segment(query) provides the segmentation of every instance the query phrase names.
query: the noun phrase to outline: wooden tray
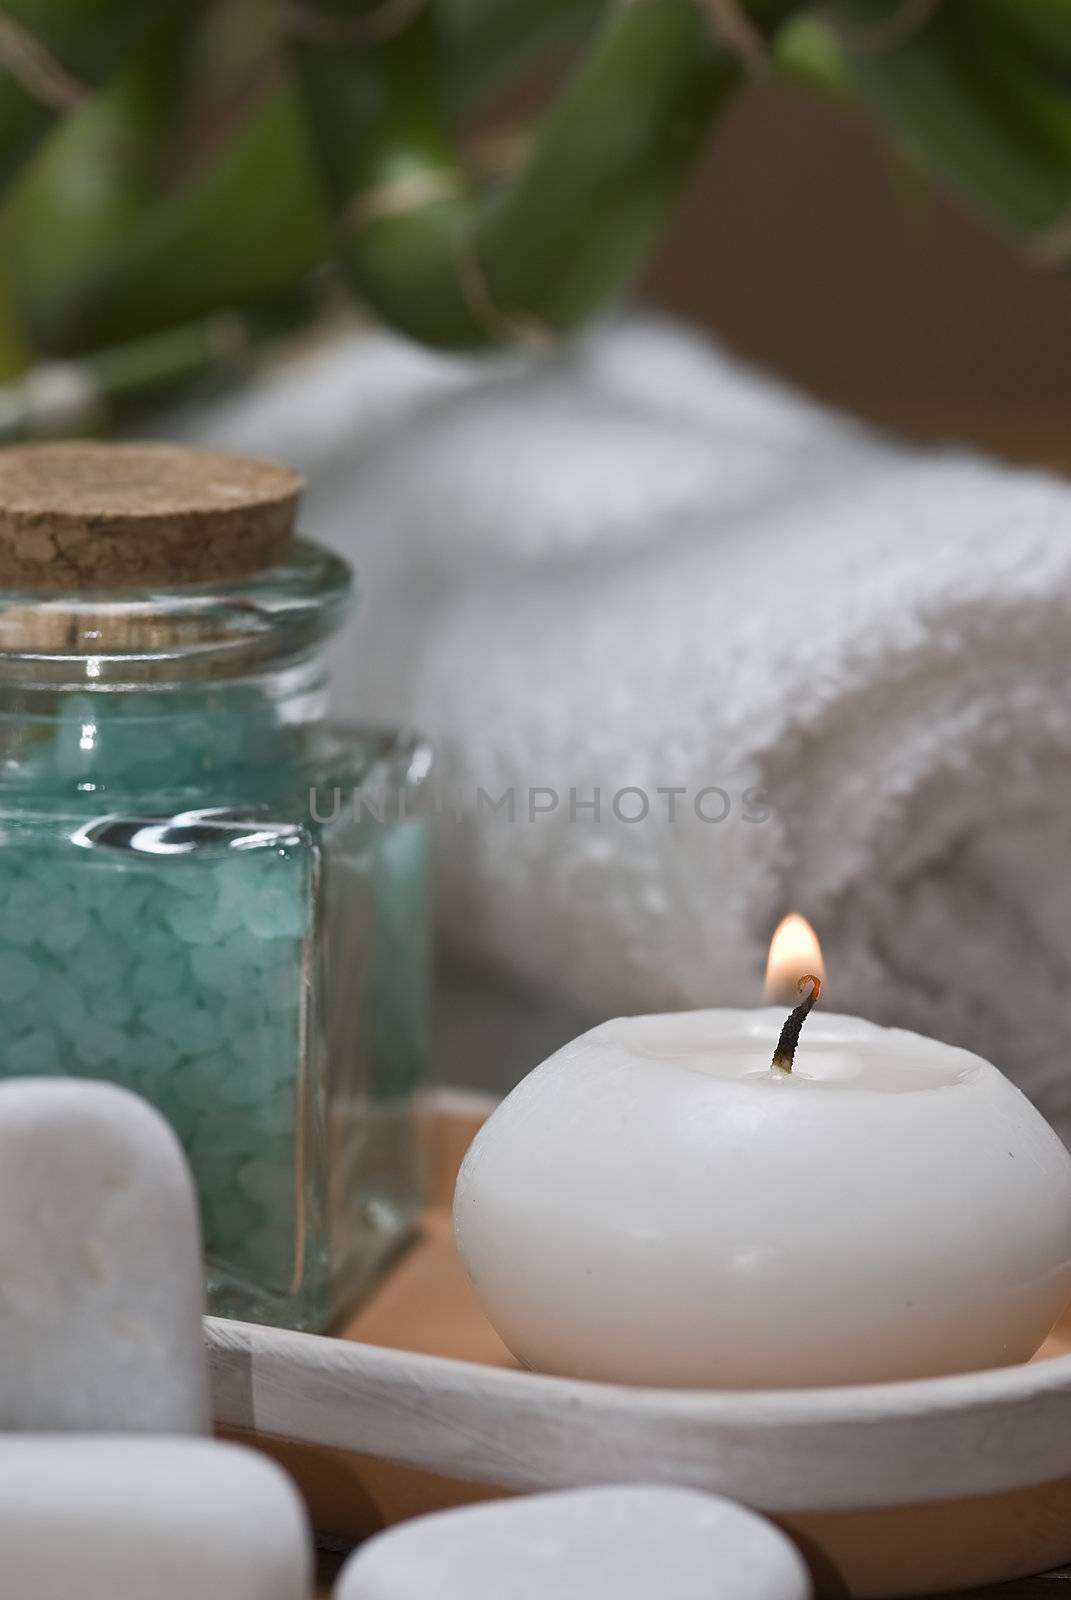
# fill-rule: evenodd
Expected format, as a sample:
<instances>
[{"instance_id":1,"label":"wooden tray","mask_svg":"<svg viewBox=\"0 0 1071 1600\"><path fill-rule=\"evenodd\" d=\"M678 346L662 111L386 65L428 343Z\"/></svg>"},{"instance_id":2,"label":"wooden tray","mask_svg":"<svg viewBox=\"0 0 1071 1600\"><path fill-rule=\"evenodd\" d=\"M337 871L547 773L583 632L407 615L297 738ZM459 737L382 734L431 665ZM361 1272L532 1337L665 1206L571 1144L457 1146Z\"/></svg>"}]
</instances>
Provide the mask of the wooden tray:
<instances>
[{"instance_id":1,"label":"wooden tray","mask_svg":"<svg viewBox=\"0 0 1071 1600\"><path fill-rule=\"evenodd\" d=\"M894 1597L991 1583L1046 1569L1071 1559L1071 1319L1025 1366L914 1382L804 1391L725 1392L648 1390L547 1377L520 1369L483 1317L453 1252L450 1205L457 1164L492 1102L454 1095L437 1101L433 1125L433 1201L417 1242L338 1337L321 1337L208 1318L207 1327L216 1417L222 1431L267 1449L298 1478L320 1532L356 1538L409 1515L513 1492L613 1481L669 1481L724 1493L771 1515L801 1544L822 1594Z\"/></svg>"}]
</instances>

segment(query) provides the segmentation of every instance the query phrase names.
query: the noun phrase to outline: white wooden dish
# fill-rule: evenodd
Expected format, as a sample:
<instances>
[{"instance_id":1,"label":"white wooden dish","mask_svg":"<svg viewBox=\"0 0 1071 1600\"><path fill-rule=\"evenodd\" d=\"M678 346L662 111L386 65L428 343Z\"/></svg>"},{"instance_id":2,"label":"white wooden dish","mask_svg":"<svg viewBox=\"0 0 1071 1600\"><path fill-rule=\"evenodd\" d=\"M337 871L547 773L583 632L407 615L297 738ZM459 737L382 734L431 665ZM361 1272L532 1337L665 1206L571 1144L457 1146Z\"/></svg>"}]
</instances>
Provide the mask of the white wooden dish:
<instances>
[{"instance_id":1,"label":"white wooden dish","mask_svg":"<svg viewBox=\"0 0 1071 1600\"><path fill-rule=\"evenodd\" d=\"M300 1481L320 1531L357 1537L408 1515L505 1493L613 1482L668 1482L720 1492L772 1516L798 1541L822 1595L873 1597L928 1594L1035 1573L1071 1559L1071 1319L1027 1365L922 1381L803 1391L725 1392L647 1390L568 1380L520 1371L482 1316L453 1253L448 1201L460 1156L491 1103L453 1097L436 1107L436 1195L420 1240L339 1337L317 1337L208 1318L207 1328L216 1419L223 1430L257 1443L284 1462Z\"/></svg>"}]
</instances>

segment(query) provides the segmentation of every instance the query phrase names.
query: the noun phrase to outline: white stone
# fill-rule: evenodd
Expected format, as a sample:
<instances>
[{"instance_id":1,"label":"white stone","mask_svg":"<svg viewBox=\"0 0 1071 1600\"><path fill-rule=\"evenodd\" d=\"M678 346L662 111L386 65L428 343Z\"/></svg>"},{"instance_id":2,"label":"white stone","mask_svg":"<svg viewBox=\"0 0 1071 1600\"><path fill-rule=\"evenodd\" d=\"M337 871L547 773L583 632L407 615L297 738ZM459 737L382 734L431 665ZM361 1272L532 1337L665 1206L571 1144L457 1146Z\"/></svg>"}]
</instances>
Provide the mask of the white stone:
<instances>
[{"instance_id":1,"label":"white stone","mask_svg":"<svg viewBox=\"0 0 1071 1600\"><path fill-rule=\"evenodd\" d=\"M813 1593L803 1561L786 1536L760 1516L729 1501L692 1490L651 1485L572 1490L482 1504L411 1520L371 1539L345 1565L334 1592L335 1600L517 1600L694 1600L805 1600Z\"/></svg>"},{"instance_id":2,"label":"white stone","mask_svg":"<svg viewBox=\"0 0 1071 1600\"><path fill-rule=\"evenodd\" d=\"M203 1289L198 1212L191 1179L178 1143L164 1120L141 1099L110 1084L59 1079L9 1079L0 1091L0 1430L192 1433L208 1427L207 1381L203 1342Z\"/></svg>"},{"instance_id":3,"label":"white stone","mask_svg":"<svg viewBox=\"0 0 1071 1600\"><path fill-rule=\"evenodd\" d=\"M209 1440L89 1436L5 1438L0 1452L0 1593L21 1600L247 1600L306 1600L311 1579L311 1548L304 1509L296 1489L279 1467L252 1450Z\"/></svg>"}]
</instances>

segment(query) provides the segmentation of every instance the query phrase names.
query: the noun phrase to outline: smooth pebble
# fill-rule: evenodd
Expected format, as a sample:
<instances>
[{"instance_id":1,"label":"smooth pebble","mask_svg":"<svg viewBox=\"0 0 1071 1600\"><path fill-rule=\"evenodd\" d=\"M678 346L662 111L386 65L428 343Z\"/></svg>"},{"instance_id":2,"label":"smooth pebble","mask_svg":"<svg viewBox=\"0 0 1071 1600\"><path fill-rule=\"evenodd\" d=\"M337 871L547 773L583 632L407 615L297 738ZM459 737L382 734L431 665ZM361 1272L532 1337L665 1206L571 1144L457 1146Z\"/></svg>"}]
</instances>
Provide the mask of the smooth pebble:
<instances>
[{"instance_id":1,"label":"smooth pebble","mask_svg":"<svg viewBox=\"0 0 1071 1600\"><path fill-rule=\"evenodd\" d=\"M347 1561L334 1590L334 1600L479 1600L647 1600L657 1596L683 1600L808 1600L813 1591L803 1560L787 1537L763 1517L728 1500L691 1489L656 1486L614 1486L556 1492L469 1506L407 1521L369 1540Z\"/></svg>"},{"instance_id":2,"label":"smooth pebble","mask_svg":"<svg viewBox=\"0 0 1071 1600\"><path fill-rule=\"evenodd\" d=\"M118 1431L199 1433L209 1424L202 1322L202 1279L197 1209L189 1171L174 1134L160 1116L136 1096L113 1085L60 1078L20 1078L0 1085L0 1431Z\"/></svg>"},{"instance_id":3,"label":"smooth pebble","mask_svg":"<svg viewBox=\"0 0 1071 1600\"><path fill-rule=\"evenodd\" d=\"M16 1600L189 1600L216 1595L231 1600L306 1600L311 1580L311 1542L305 1511L295 1487L279 1467L258 1453L233 1444L191 1439L143 1439L85 1436L78 1439L33 1437L5 1440L0 1456L0 1593Z\"/></svg>"}]
</instances>

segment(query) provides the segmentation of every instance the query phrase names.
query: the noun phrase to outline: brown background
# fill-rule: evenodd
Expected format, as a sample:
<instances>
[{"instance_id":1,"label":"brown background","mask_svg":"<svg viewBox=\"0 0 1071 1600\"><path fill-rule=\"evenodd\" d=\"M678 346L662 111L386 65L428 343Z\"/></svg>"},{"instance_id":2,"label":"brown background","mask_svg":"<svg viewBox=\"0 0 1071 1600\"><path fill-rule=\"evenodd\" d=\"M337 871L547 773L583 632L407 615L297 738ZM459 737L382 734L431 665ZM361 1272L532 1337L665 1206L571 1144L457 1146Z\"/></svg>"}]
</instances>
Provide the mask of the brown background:
<instances>
[{"instance_id":1,"label":"brown background","mask_svg":"<svg viewBox=\"0 0 1071 1600\"><path fill-rule=\"evenodd\" d=\"M712 140L704 164L679 212L647 284L647 296L719 333L737 352L775 367L819 395L912 435L971 439L1019 459L1058 463L1071 472L1071 274L1033 265L1017 248L892 159L865 122L789 90L757 87L739 96Z\"/></svg>"}]
</instances>

